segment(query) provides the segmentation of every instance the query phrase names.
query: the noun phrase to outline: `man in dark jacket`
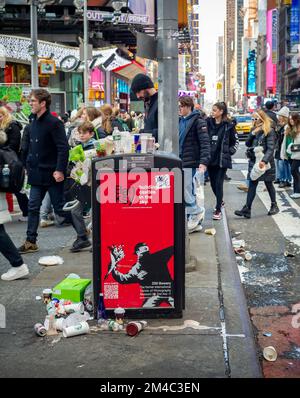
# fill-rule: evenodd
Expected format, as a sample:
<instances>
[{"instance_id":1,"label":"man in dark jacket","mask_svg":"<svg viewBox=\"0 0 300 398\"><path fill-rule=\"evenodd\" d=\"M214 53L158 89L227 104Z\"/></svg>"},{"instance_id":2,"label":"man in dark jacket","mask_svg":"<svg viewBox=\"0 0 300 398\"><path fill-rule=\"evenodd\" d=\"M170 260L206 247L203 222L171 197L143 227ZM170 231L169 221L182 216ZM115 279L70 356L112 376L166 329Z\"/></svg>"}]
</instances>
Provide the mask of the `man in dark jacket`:
<instances>
[{"instance_id":1,"label":"man in dark jacket","mask_svg":"<svg viewBox=\"0 0 300 398\"><path fill-rule=\"evenodd\" d=\"M31 186L28 210L28 223L27 236L26 240L19 250L22 254L39 251L36 243L39 221L41 204L47 191L49 192L54 209L57 214L66 217L63 211L64 199L63 194L65 174L67 167L69 150L65 130L62 122L50 113L51 96L46 89L36 89L31 92L30 100L31 108L34 118L28 129L22 144L22 156L28 175L28 182Z\"/></svg>"},{"instance_id":2,"label":"man in dark jacket","mask_svg":"<svg viewBox=\"0 0 300 398\"><path fill-rule=\"evenodd\" d=\"M158 94L151 79L147 75L139 74L135 76L132 82L131 89L136 96L139 100L143 100L145 105L145 110L144 129L139 131L142 133L151 133L157 142L158 140Z\"/></svg>"},{"instance_id":3,"label":"man in dark jacket","mask_svg":"<svg viewBox=\"0 0 300 398\"><path fill-rule=\"evenodd\" d=\"M276 129L278 122L278 120L275 111L275 103L272 101L267 101L265 105L265 112L272 121L273 122L272 125L273 128Z\"/></svg>"},{"instance_id":4,"label":"man in dark jacket","mask_svg":"<svg viewBox=\"0 0 300 398\"><path fill-rule=\"evenodd\" d=\"M204 209L197 204L196 195L196 181L199 182L199 173L204 174L210 159L210 145L206 122L201 117L198 111L194 111L194 104L191 97L186 96L179 99L179 111L180 115L179 124L179 155L183 162L185 182L185 193L186 211L188 222L188 229L190 233L202 230L201 223L204 217ZM198 167L200 172L197 173Z\"/></svg>"}]
</instances>

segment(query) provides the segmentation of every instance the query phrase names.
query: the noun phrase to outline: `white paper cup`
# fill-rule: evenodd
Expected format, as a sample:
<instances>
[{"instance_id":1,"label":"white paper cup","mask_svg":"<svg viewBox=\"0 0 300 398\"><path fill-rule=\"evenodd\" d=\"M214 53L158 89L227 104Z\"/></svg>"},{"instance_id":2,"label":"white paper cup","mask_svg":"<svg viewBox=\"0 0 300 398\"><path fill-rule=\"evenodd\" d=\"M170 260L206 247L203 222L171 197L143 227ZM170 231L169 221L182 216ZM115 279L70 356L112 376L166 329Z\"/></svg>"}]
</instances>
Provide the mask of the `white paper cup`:
<instances>
[{"instance_id":1,"label":"white paper cup","mask_svg":"<svg viewBox=\"0 0 300 398\"><path fill-rule=\"evenodd\" d=\"M89 327L88 323L84 321L85 322L80 322L79 324L65 328L63 328L63 336L66 337L66 338L75 336L89 333L90 330Z\"/></svg>"},{"instance_id":2,"label":"white paper cup","mask_svg":"<svg viewBox=\"0 0 300 398\"><path fill-rule=\"evenodd\" d=\"M146 152L147 154L147 149L148 137L146 136L141 135L140 139L141 141L141 153L145 154Z\"/></svg>"},{"instance_id":3,"label":"white paper cup","mask_svg":"<svg viewBox=\"0 0 300 398\"><path fill-rule=\"evenodd\" d=\"M269 347L265 347L263 351L263 355L266 360L269 361L273 362L277 360L277 354L276 349L272 346L267 346Z\"/></svg>"},{"instance_id":4,"label":"white paper cup","mask_svg":"<svg viewBox=\"0 0 300 398\"><path fill-rule=\"evenodd\" d=\"M55 325L54 325L56 330L59 331L63 331L64 326L65 322L65 318L59 318L55 320Z\"/></svg>"},{"instance_id":5,"label":"white paper cup","mask_svg":"<svg viewBox=\"0 0 300 398\"><path fill-rule=\"evenodd\" d=\"M71 313L78 312L83 314L84 312L84 307L83 303L75 303L77 304L72 304L64 305L64 308L67 314Z\"/></svg>"}]
</instances>

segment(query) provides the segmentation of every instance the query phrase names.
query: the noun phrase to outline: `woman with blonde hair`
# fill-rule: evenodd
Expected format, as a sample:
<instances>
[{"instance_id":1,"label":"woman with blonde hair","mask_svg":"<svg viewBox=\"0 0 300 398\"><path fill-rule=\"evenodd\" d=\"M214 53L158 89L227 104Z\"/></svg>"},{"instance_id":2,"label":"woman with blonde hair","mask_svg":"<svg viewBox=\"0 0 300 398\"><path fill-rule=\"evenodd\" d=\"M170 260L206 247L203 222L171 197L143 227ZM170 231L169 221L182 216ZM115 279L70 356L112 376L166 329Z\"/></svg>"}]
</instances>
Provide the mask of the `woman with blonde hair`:
<instances>
[{"instance_id":1,"label":"woman with blonde hair","mask_svg":"<svg viewBox=\"0 0 300 398\"><path fill-rule=\"evenodd\" d=\"M268 213L269 216L276 215L279 211L276 201L276 194L273 182L275 179L275 168L274 153L276 141L276 135L274 130L272 127L272 121L263 110L257 110L253 115L253 127L248 139L246 142L247 150L246 154L249 160L248 167L248 173L249 187L246 204L241 210L235 211L235 215L249 219L251 218L251 207L256 195L256 192L259 181L264 181L271 200L271 207ZM258 146L263 148L263 157L259 163L259 168L262 169L269 163L270 167L258 180L253 181L250 176L255 163L256 163L255 150Z\"/></svg>"},{"instance_id":2,"label":"woman with blonde hair","mask_svg":"<svg viewBox=\"0 0 300 398\"><path fill-rule=\"evenodd\" d=\"M103 132L107 135L113 134L112 133L114 128L116 127L120 130L118 131L123 131L125 130L123 125L122 124L118 119L119 111L117 108L113 108L108 104L104 104L100 109L102 116L102 125L101 127Z\"/></svg>"}]
</instances>

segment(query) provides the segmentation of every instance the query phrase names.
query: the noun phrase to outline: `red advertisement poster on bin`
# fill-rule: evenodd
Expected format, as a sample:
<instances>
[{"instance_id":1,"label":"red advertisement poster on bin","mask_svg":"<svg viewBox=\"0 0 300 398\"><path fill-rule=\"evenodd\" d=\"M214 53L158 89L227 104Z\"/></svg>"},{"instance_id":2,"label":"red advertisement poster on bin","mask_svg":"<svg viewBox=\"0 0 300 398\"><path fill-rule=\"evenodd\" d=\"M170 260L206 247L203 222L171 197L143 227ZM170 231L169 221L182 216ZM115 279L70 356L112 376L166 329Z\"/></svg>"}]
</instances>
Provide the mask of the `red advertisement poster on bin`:
<instances>
[{"instance_id":1,"label":"red advertisement poster on bin","mask_svg":"<svg viewBox=\"0 0 300 398\"><path fill-rule=\"evenodd\" d=\"M101 172L100 179L100 194L101 204L100 209L101 263L101 289L104 294L104 301L106 309L115 308L119 306L128 309L174 307L174 172L147 172L139 173L133 172L125 173Z\"/></svg>"}]
</instances>

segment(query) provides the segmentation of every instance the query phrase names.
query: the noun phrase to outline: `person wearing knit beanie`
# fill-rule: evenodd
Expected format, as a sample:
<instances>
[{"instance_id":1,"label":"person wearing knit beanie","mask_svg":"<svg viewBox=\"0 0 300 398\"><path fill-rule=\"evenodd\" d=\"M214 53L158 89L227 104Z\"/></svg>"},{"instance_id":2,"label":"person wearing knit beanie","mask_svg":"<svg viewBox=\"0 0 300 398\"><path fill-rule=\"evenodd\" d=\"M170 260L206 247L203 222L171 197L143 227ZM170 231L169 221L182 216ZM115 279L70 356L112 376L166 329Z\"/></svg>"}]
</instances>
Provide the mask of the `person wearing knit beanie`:
<instances>
[{"instance_id":1,"label":"person wearing knit beanie","mask_svg":"<svg viewBox=\"0 0 300 398\"><path fill-rule=\"evenodd\" d=\"M139 132L141 133L151 133L154 138L155 136L156 142L158 139L158 94L155 88L153 82L149 76L143 74L139 74L134 77L131 86L131 91L134 93L138 100L144 101L145 107L145 125L144 129Z\"/></svg>"}]
</instances>

